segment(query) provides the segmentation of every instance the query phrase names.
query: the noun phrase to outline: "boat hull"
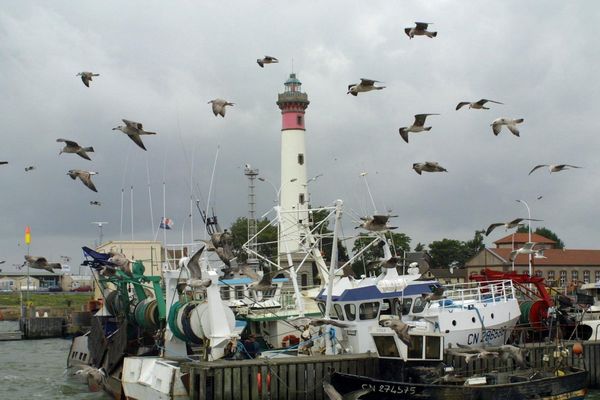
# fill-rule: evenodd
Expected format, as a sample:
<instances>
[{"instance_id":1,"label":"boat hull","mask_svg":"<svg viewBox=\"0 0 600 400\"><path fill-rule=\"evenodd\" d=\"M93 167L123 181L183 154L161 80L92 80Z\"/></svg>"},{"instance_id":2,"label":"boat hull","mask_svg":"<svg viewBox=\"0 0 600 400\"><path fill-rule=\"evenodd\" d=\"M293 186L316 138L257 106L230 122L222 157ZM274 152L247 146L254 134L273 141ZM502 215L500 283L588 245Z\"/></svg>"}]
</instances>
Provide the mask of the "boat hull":
<instances>
[{"instance_id":1,"label":"boat hull","mask_svg":"<svg viewBox=\"0 0 600 400\"><path fill-rule=\"evenodd\" d=\"M394 400L414 399L435 400L520 400L524 399L553 400L576 400L583 399L587 393L587 385L588 373L584 370L574 369L564 375L504 384L488 384L473 386L414 383L389 381L374 379L365 376L337 373L332 373L331 382L338 392L343 395L362 389L371 388L371 392L360 397L361 399Z\"/></svg>"}]
</instances>

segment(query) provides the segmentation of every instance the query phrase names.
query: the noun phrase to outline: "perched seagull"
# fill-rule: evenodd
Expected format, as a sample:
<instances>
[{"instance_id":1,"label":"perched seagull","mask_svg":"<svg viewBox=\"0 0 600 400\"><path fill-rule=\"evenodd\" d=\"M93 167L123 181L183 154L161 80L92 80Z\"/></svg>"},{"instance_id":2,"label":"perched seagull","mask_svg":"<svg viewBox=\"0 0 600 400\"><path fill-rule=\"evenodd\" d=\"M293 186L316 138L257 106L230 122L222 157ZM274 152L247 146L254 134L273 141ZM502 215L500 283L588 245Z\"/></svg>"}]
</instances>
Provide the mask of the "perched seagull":
<instances>
[{"instance_id":1,"label":"perched seagull","mask_svg":"<svg viewBox=\"0 0 600 400\"><path fill-rule=\"evenodd\" d=\"M519 137L520 135L517 125L523 122L525 120L522 118L517 119L503 118L499 118L495 120L491 124L493 131L494 135L498 135L500 132L503 125L506 125L509 130L516 136Z\"/></svg>"},{"instance_id":2,"label":"perched seagull","mask_svg":"<svg viewBox=\"0 0 600 400\"><path fill-rule=\"evenodd\" d=\"M86 187L95 192L97 192L97 190L94 184L91 179L91 176L97 174L97 172L80 170L68 170L70 171L66 174L69 175L74 181L78 177Z\"/></svg>"},{"instance_id":3,"label":"perched seagull","mask_svg":"<svg viewBox=\"0 0 600 400\"><path fill-rule=\"evenodd\" d=\"M409 142L408 137L408 133L411 132L416 133L431 130L431 127L426 127L424 126L427 116L434 115L440 115L438 114L418 114L414 116L415 118L414 123L409 127L405 127L399 128L399 134L407 144Z\"/></svg>"},{"instance_id":4,"label":"perched seagull","mask_svg":"<svg viewBox=\"0 0 600 400\"><path fill-rule=\"evenodd\" d=\"M447 170L441 166L436 162L428 161L427 161L423 163L413 163L412 169L413 168L420 176L422 173L422 171L429 172L447 172Z\"/></svg>"},{"instance_id":5,"label":"perched seagull","mask_svg":"<svg viewBox=\"0 0 600 400\"><path fill-rule=\"evenodd\" d=\"M356 97L360 92L366 92L374 90L381 90L385 88L385 86L375 86L375 83L383 83L376 80L361 78L361 82L357 84L352 84L348 85L348 90L347 94L351 94Z\"/></svg>"},{"instance_id":6,"label":"perched seagull","mask_svg":"<svg viewBox=\"0 0 600 400\"><path fill-rule=\"evenodd\" d=\"M519 254L535 254L537 258L546 258L543 255L544 249L540 249L534 250L533 248L538 244L534 242L527 242L524 246L516 250L513 250L510 254L509 258L510 262L513 262Z\"/></svg>"},{"instance_id":7,"label":"perched seagull","mask_svg":"<svg viewBox=\"0 0 600 400\"><path fill-rule=\"evenodd\" d=\"M25 167L25 171L28 172L33 170L37 168L34 166L27 166L29 167Z\"/></svg>"},{"instance_id":8,"label":"perched seagull","mask_svg":"<svg viewBox=\"0 0 600 400\"><path fill-rule=\"evenodd\" d=\"M76 76L81 76L81 79L86 87L89 87L89 83L93 80L93 77L99 76L99 74L90 72L85 72L85 71L77 74Z\"/></svg>"},{"instance_id":9,"label":"perched seagull","mask_svg":"<svg viewBox=\"0 0 600 400\"><path fill-rule=\"evenodd\" d=\"M325 325L330 325L341 328L346 328L350 326L350 325L340 322L338 320L322 318L310 317L297 317L286 320L296 327L305 326L309 326L307 325L318 327Z\"/></svg>"},{"instance_id":10,"label":"perched seagull","mask_svg":"<svg viewBox=\"0 0 600 400\"><path fill-rule=\"evenodd\" d=\"M389 227L387 224L389 218L398 217L395 215L374 215L370 217L362 217L360 218L363 222L357 227L354 229L363 228L372 232L386 231L398 228L396 227Z\"/></svg>"},{"instance_id":11,"label":"perched seagull","mask_svg":"<svg viewBox=\"0 0 600 400\"><path fill-rule=\"evenodd\" d=\"M124 254L120 253L115 253L111 252L110 254L109 252L110 257L108 261L124 272L130 275L132 274L130 266L131 260L128 259Z\"/></svg>"},{"instance_id":12,"label":"perched seagull","mask_svg":"<svg viewBox=\"0 0 600 400\"><path fill-rule=\"evenodd\" d=\"M59 153L59 155L63 153L69 153L76 154L85 159L91 160L89 156L88 156L86 152L94 152L93 147L81 147L77 142L65 139L60 138L55 141L59 142L63 142L66 144L63 148Z\"/></svg>"},{"instance_id":13,"label":"perched seagull","mask_svg":"<svg viewBox=\"0 0 600 400\"><path fill-rule=\"evenodd\" d=\"M226 111L226 106L232 106L236 103L232 103L227 101L223 99L218 98L212 100L208 102L208 104L212 103L212 110L214 115L216 116L221 115L224 119Z\"/></svg>"},{"instance_id":14,"label":"perched seagull","mask_svg":"<svg viewBox=\"0 0 600 400\"><path fill-rule=\"evenodd\" d=\"M405 28L404 30L407 35L411 39L415 36L420 35L424 35L430 38L436 37L437 36L437 32L431 32L427 31L428 25L432 24L433 23L415 22L416 26L412 28Z\"/></svg>"},{"instance_id":15,"label":"perched seagull","mask_svg":"<svg viewBox=\"0 0 600 400\"><path fill-rule=\"evenodd\" d=\"M89 204L92 205L101 206L101 202L97 201L90 201Z\"/></svg>"},{"instance_id":16,"label":"perched seagull","mask_svg":"<svg viewBox=\"0 0 600 400\"><path fill-rule=\"evenodd\" d=\"M563 170L571 168L583 168L581 167L572 165L564 164L549 164L551 165L546 164L542 164L534 167L529 173L529 175L530 175L536 170L543 167L548 167L550 173L563 171Z\"/></svg>"},{"instance_id":17,"label":"perched seagull","mask_svg":"<svg viewBox=\"0 0 600 400\"><path fill-rule=\"evenodd\" d=\"M141 123L136 122L124 119L121 120L126 124L123 126L117 126L111 130L119 130L128 135L129 138L141 148L144 150L146 150L141 138L140 135L156 135L156 132L145 131Z\"/></svg>"},{"instance_id":18,"label":"perched seagull","mask_svg":"<svg viewBox=\"0 0 600 400\"><path fill-rule=\"evenodd\" d=\"M323 380L323 390L330 400L357 400L361 399L364 395L368 394L374 391L374 389L370 387L365 388L356 390L343 395L342 395L329 383Z\"/></svg>"},{"instance_id":19,"label":"perched seagull","mask_svg":"<svg viewBox=\"0 0 600 400\"><path fill-rule=\"evenodd\" d=\"M379 322L381 326L388 327L395 331L399 339L408 346L410 345L410 336L408 332L411 327L403 322L399 320L388 319Z\"/></svg>"},{"instance_id":20,"label":"perched seagull","mask_svg":"<svg viewBox=\"0 0 600 400\"><path fill-rule=\"evenodd\" d=\"M29 265L30 268L41 269L48 271L52 273L54 269L62 269L61 263L49 263L45 257L37 257L33 256L25 255L25 263Z\"/></svg>"},{"instance_id":21,"label":"perched seagull","mask_svg":"<svg viewBox=\"0 0 600 400\"><path fill-rule=\"evenodd\" d=\"M499 104L505 104L500 102L492 100L486 99L482 99L476 102L461 102L456 106L456 110L458 110L464 106L469 104L469 109L482 109L489 110L489 107L484 107L485 103L489 102Z\"/></svg>"},{"instance_id":22,"label":"perched seagull","mask_svg":"<svg viewBox=\"0 0 600 400\"><path fill-rule=\"evenodd\" d=\"M496 227L503 226L506 228L504 229L510 229L515 228L523 221L541 221L543 220L535 219L521 218L517 218L509 222L503 222L490 224L485 233L487 237Z\"/></svg>"},{"instance_id":23,"label":"perched seagull","mask_svg":"<svg viewBox=\"0 0 600 400\"><path fill-rule=\"evenodd\" d=\"M386 260L376 260L368 263L367 268L370 270L375 270L375 269L380 267L386 269L396 268L400 263L401 261L402 260L398 257L393 256Z\"/></svg>"},{"instance_id":24,"label":"perched seagull","mask_svg":"<svg viewBox=\"0 0 600 400\"><path fill-rule=\"evenodd\" d=\"M255 272L252 268L245 266L241 267L241 272L245 275L255 281L247 287L255 291L269 291L272 287L272 281L273 277L284 271L289 269L294 266L291 266L266 272L261 276Z\"/></svg>"},{"instance_id":25,"label":"perched seagull","mask_svg":"<svg viewBox=\"0 0 600 400\"><path fill-rule=\"evenodd\" d=\"M489 351L489 349L479 348L473 348L470 346L457 343L458 349L448 348L446 351L454 355L464 357L467 364L473 359L486 359L495 358L499 356L499 352Z\"/></svg>"},{"instance_id":26,"label":"perched seagull","mask_svg":"<svg viewBox=\"0 0 600 400\"><path fill-rule=\"evenodd\" d=\"M262 68L264 68L264 64L268 64L277 63L279 62L277 58L270 56L265 55L264 58L261 59L257 59L257 61L258 65Z\"/></svg>"}]
</instances>

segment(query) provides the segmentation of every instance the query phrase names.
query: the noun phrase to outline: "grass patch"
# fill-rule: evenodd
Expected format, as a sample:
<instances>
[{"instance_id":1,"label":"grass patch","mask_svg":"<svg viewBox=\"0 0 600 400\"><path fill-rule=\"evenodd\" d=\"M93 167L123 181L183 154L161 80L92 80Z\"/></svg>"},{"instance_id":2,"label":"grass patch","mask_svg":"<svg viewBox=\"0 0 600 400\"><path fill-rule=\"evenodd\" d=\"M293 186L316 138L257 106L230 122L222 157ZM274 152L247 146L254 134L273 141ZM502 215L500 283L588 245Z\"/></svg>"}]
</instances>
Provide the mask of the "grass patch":
<instances>
[{"instance_id":1,"label":"grass patch","mask_svg":"<svg viewBox=\"0 0 600 400\"><path fill-rule=\"evenodd\" d=\"M67 293L56 292L52 293L29 293L29 301L32 302L34 307L46 307L62 309L70 308L74 310L80 310L83 305L87 304L88 301L93 298L93 292L87 293ZM0 307L20 306L20 293L0 293ZM23 293L23 301L26 301L27 294Z\"/></svg>"}]
</instances>

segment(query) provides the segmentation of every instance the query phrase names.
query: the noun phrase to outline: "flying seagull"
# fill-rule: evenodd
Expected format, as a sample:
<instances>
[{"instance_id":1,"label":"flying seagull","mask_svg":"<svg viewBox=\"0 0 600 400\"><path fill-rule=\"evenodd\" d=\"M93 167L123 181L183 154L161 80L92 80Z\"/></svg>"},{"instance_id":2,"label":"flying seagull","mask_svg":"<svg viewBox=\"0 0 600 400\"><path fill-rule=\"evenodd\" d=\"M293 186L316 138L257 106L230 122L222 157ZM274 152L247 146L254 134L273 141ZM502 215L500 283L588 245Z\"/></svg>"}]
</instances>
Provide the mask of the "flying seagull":
<instances>
[{"instance_id":1,"label":"flying seagull","mask_svg":"<svg viewBox=\"0 0 600 400\"><path fill-rule=\"evenodd\" d=\"M412 28L405 28L404 30L407 35L411 39L415 36L420 35L424 35L430 38L436 37L437 36L437 32L431 32L427 31L428 25L432 24L433 23L415 22L416 26Z\"/></svg>"},{"instance_id":2,"label":"flying seagull","mask_svg":"<svg viewBox=\"0 0 600 400\"><path fill-rule=\"evenodd\" d=\"M97 190L94 184L91 179L91 176L97 174L97 172L80 170L69 170L67 174L68 175L75 181L78 177L86 187L95 192L97 192Z\"/></svg>"},{"instance_id":3,"label":"flying seagull","mask_svg":"<svg viewBox=\"0 0 600 400\"><path fill-rule=\"evenodd\" d=\"M247 266L241 266L241 272L245 275L255 281L247 287L255 291L269 291L272 287L272 281L273 277L284 271L289 269L294 266L290 266L283 268L265 272L263 273L262 277L256 273L253 269Z\"/></svg>"},{"instance_id":4,"label":"flying seagull","mask_svg":"<svg viewBox=\"0 0 600 400\"><path fill-rule=\"evenodd\" d=\"M489 226L486 231L485 234L487 237L496 227L503 226L506 228L504 229L510 229L515 228L523 221L543 221L538 219L519 218L514 219L514 220L507 222L494 223L490 225Z\"/></svg>"},{"instance_id":5,"label":"flying seagull","mask_svg":"<svg viewBox=\"0 0 600 400\"><path fill-rule=\"evenodd\" d=\"M382 259L372 261L367 264L367 269L370 271L376 270L377 268L390 269L395 268L401 264L399 263L403 260L402 259L398 257L393 256L386 260Z\"/></svg>"},{"instance_id":6,"label":"flying seagull","mask_svg":"<svg viewBox=\"0 0 600 400\"><path fill-rule=\"evenodd\" d=\"M348 85L348 90L347 94L351 94L356 97L360 92L366 92L374 90L381 90L385 88L385 86L375 86L375 83L383 83L379 81L363 78L361 78L361 82L357 84L352 84Z\"/></svg>"},{"instance_id":7,"label":"flying seagull","mask_svg":"<svg viewBox=\"0 0 600 400\"><path fill-rule=\"evenodd\" d=\"M534 242L528 242L520 248L512 251L510 254L509 258L510 262L513 262L519 254L534 254L540 258L546 258L544 257L543 256L543 250L545 249L536 249L538 250L532 249L538 244Z\"/></svg>"},{"instance_id":8,"label":"flying seagull","mask_svg":"<svg viewBox=\"0 0 600 400\"><path fill-rule=\"evenodd\" d=\"M388 319L379 322L381 326L388 327L395 331L398 337L402 342L408 346L410 345L410 336L408 332L411 327L405 323L399 320Z\"/></svg>"},{"instance_id":9,"label":"flying seagull","mask_svg":"<svg viewBox=\"0 0 600 400\"><path fill-rule=\"evenodd\" d=\"M416 133L431 130L431 127L426 127L424 126L427 116L434 115L440 115L438 114L418 114L414 116L415 118L414 123L409 127L405 127L399 128L399 134L407 144L409 142L408 137L408 133L411 132Z\"/></svg>"},{"instance_id":10,"label":"flying seagull","mask_svg":"<svg viewBox=\"0 0 600 400\"><path fill-rule=\"evenodd\" d=\"M86 87L89 87L89 83L93 80L93 77L99 76L99 74L91 72L85 72L85 71L77 74L76 76L81 76L81 79Z\"/></svg>"},{"instance_id":11,"label":"flying seagull","mask_svg":"<svg viewBox=\"0 0 600 400\"><path fill-rule=\"evenodd\" d=\"M482 109L489 110L489 107L485 107L485 104L488 102L499 104L505 104L500 102L492 100L486 99L482 99L476 102L461 102L456 106L456 110L458 110L464 106L469 104L469 109Z\"/></svg>"},{"instance_id":12,"label":"flying seagull","mask_svg":"<svg viewBox=\"0 0 600 400\"><path fill-rule=\"evenodd\" d=\"M529 173L529 175L530 175L536 170L543 167L548 167L550 173L563 171L563 170L571 168L583 168L581 167L572 165L564 164L549 164L551 165L546 164L542 164L534 167Z\"/></svg>"},{"instance_id":13,"label":"flying seagull","mask_svg":"<svg viewBox=\"0 0 600 400\"><path fill-rule=\"evenodd\" d=\"M85 159L91 160L87 153L88 152L94 152L93 147L81 147L77 142L65 139L60 138L55 141L66 143L62 150L60 150L59 155L63 153L69 153L76 154Z\"/></svg>"},{"instance_id":14,"label":"flying seagull","mask_svg":"<svg viewBox=\"0 0 600 400\"><path fill-rule=\"evenodd\" d=\"M28 172L33 170L37 168L34 166L28 166L26 167L25 168L25 172Z\"/></svg>"},{"instance_id":15,"label":"flying seagull","mask_svg":"<svg viewBox=\"0 0 600 400\"><path fill-rule=\"evenodd\" d=\"M101 202L99 201L90 201L89 204L92 205L101 206Z\"/></svg>"},{"instance_id":16,"label":"flying seagull","mask_svg":"<svg viewBox=\"0 0 600 400\"><path fill-rule=\"evenodd\" d=\"M425 302L437 301L442 299L446 297L447 296L444 296L445 289L443 286L439 286L432 289L432 293L426 294L427 293L422 293L422 297Z\"/></svg>"},{"instance_id":17,"label":"flying seagull","mask_svg":"<svg viewBox=\"0 0 600 400\"><path fill-rule=\"evenodd\" d=\"M388 223L389 218L398 217L395 215L374 215L370 217L359 217L363 222L357 227L354 229L363 228L369 231L374 232L384 231L396 229L398 227L391 227L387 226L387 221Z\"/></svg>"},{"instance_id":18,"label":"flying seagull","mask_svg":"<svg viewBox=\"0 0 600 400\"><path fill-rule=\"evenodd\" d=\"M119 130L126 134L131 140L144 150L146 150L141 138L140 135L156 135L156 132L145 131L141 123L136 122L124 119L121 120L126 124L123 126L117 126L111 130Z\"/></svg>"},{"instance_id":19,"label":"flying seagull","mask_svg":"<svg viewBox=\"0 0 600 400\"><path fill-rule=\"evenodd\" d=\"M338 320L322 318L312 317L297 317L286 320L296 327L312 325L311 326L319 327L325 325L330 325L341 328L346 328L350 326L350 325L340 322Z\"/></svg>"},{"instance_id":20,"label":"flying seagull","mask_svg":"<svg viewBox=\"0 0 600 400\"><path fill-rule=\"evenodd\" d=\"M329 382L323 381L323 389L326 395L328 396L329 400L357 400L361 399L364 395L368 394L374 391L374 389L370 387L360 389L347 393L343 395L338 392Z\"/></svg>"},{"instance_id":21,"label":"flying seagull","mask_svg":"<svg viewBox=\"0 0 600 400\"><path fill-rule=\"evenodd\" d=\"M26 255L24 257L26 261L30 268L41 269L48 271L52 273L54 269L62 269L61 264L59 263L49 263L45 257L38 257Z\"/></svg>"},{"instance_id":22,"label":"flying seagull","mask_svg":"<svg viewBox=\"0 0 600 400\"><path fill-rule=\"evenodd\" d=\"M502 126L505 125L515 136L519 137L520 135L517 125L523 122L525 120L522 118L517 119L503 118L498 118L492 122L491 127L492 125L493 132L496 136L500 133Z\"/></svg>"},{"instance_id":23,"label":"flying seagull","mask_svg":"<svg viewBox=\"0 0 600 400\"><path fill-rule=\"evenodd\" d=\"M236 103L232 103L227 101L223 99L218 98L212 100L208 102L208 104L212 103L212 110L214 115L216 116L221 115L224 119L226 111L226 106L232 106Z\"/></svg>"},{"instance_id":24,"label":"flying seagull","mask_svg":"<svg viewBox=\"0 0 600 400\"><path fill-rule=\"evenodd\" d=\"M277 58L270 56L265 55L264 58L261 59L257 59L257 61L258 65L262 68L264 68L264 64L268 64L277 63L279 62Z\"/></svg>"},{"instance_id":25,"label":"flying seagull","mask_svg":"<svg viewBox=\"0 0 600 400\"><path fill-rule=\"evenodd\" d=\"M412 168L420 175L421 175L423 171L428 172L447 172L447 170L441 166L436 162L428 161L427 161L423 163L413 163L413 164Z\"/></svg>"}]
</instances>

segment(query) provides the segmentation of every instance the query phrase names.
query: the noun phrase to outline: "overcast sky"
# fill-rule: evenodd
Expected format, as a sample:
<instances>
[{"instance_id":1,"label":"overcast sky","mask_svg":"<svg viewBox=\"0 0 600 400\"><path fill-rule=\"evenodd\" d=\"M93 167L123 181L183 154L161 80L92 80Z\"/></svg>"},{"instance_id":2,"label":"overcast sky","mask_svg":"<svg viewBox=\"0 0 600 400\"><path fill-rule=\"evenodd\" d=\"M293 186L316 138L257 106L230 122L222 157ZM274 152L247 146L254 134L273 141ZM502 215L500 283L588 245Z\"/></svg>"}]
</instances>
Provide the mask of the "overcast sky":
<instances>
[{"instance_id":1,"label":"overcast sky","mask_svg":"<svg viewBox=\"0 0 600 400\"><path fill-rule=\"evenodd\" d=\"M180 242L182 225L189 241L190 172L193 166L194 197L207 201L213 163L219 150L211 203L224 227L247 213L247 183L242 167L247 162L279 186L281 117L275 101L293 67L311 101L306 115L308 176L325 174L309 185L313 206L331 204L337 197L345 201L345 233L353 231L352 216L374 213L360 173L365 172L379 212L390 210L399 217L393 222L417 244L448 238L467 240L488 224L528 216L525 207L514 199L529 201L533 217L558 234L569 248L600 248L598 231L594 224L600 220L598 175L600 140L598 123L600 3L593 1L550 1L399 1L260 1L220 2L199 1L4 2L0 11L0 159L10 163L0 167L0 260L20 264L26 251L22 238L26 224L32 229L31 254L56 259L62 255L73 257L72 266L82 261L80 247L98 241L98 230L92 221L106 221L104 240L131 239L130 187L134 186L133 238L150 241L163 212L162 183L167 182L166 215L176 222L167 242ZM141 122L158 136L145 136L146 153L120 132L111 130L124 118ZM399 137L397 128L411 124L416 113L440 113L427 121L433 128L429 133L412 135L408 145ZM95 148L91 162L70 154L59 155L58 138L67 138ZM383 81L386 89L353 97L346 94L347 86L363 77ZM518 139L505 129L495 138L489 123L502 116L525 119ZM100 172L94 178L98 195L64 174L70 169L85 169ZM416 37L410 41L402 30L416 21L432 22L437 38ZM258 181L257 198L259 215L271 208L275 194L272 186ZM454 110L459 101L476 101L482 97L506 103L487 110ZM413 162L438 161L449 173L417 175L411 168ZM219 97L234 102L225 119L214 117L206 101ZM584 167L550 175L546 169L527 175L535 164L566 163ZM75 75L82 70L101 73L87 89ZM254 60L266 54L278 57L281 63L259 68ZM498 228L487 240L487 244L507 234ZM88 205L91 200L102 201L102 207ZM125 205L121 224L121 191Z\"/></svg>"}]
</instances>

